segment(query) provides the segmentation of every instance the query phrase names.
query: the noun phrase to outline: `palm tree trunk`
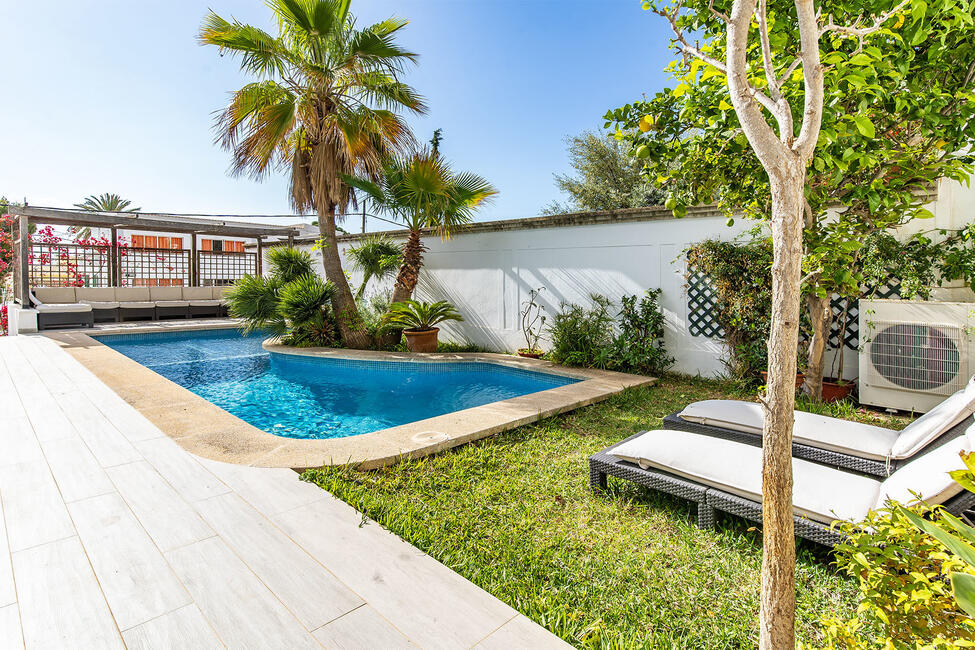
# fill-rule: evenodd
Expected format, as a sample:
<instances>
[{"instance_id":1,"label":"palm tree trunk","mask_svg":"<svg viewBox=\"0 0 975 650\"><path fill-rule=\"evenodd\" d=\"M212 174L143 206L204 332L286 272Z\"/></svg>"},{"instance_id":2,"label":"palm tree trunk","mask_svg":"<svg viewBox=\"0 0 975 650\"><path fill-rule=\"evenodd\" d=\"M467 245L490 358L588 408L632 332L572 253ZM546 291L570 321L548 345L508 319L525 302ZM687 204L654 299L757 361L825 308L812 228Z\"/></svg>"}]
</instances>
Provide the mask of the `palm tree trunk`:
<instances>
[{"instance_id":1,"label":"palm tree trunk","mask_svg":"<svg viewBox=\"0 0 975 650\"><path fill-rule=\"evenodd\" d=\"M423 253L425 249L422 243L420 230L414 228L409 234L403 253L403 261L393 289L392 303L401 302L411 299L413 293L418 282L419 274L423 264Z\"/></svg>"},{"instance_id":2,"label":"palm tree trunk","mask_svg":"<svg viewBox=\"0 0 975 650\"><path fill-rule=\"evenodd\" d=\"M332 299L332 305L341 337L345 346L354 349L366 349L372 344L371 337L364 327L345 274L342 268L341 259L337 244L335 214L336 205L330 203L328 211L319 214L319 229L321 237L320 241L323 265L326 277L334 285L335 289Z\"/></svg>"}]
</instances>

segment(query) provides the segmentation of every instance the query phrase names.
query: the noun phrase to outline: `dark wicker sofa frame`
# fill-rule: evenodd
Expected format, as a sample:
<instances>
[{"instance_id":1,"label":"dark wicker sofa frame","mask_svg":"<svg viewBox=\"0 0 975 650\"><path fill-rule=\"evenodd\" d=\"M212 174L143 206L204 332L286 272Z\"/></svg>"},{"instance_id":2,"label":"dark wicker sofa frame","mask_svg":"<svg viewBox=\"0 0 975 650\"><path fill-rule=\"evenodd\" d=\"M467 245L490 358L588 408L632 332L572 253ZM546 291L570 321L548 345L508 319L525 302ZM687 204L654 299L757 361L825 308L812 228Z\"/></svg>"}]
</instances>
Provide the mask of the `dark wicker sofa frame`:
<instances>
[{"instance_id":1,"label":"dark wicker sofa frame","mask_svg":"<svg viewBox=\"0 0 975 650\"><path fill-rule=\"evenodd\" d=\"M819 448L794 442L793 447L793 457L871 476L885 478L906 463L921 456L962 435L975 421L974 416L969 416L934 440L918 453L908 459L881 461ZM663 418L663 428L707 435L755 446L761 446L762 439L761 435L702 424L684 420L677 412Z\"/></svg>"},{"instance_id":2,"label":"dark wicker sofa frame","mask_svg":"<svg viewBox=\"0 0 975 650\"><path fill-rule=\"evenodd\" d=\"M697 525L704 530L714 528L716 511L721 511L760 523L762 519L762 508L760 503L662 471L653 469L643 469L637 465L609 455L614 448L647 432L640 432L593 455L589 460L589 474L590 486L594 491L606 488L608 475L640 484L655 490L685 499L696 504ZM803 517L795 516L795 531L797 536L828 546L834 546L844 540L844 535L825 524ZM969 511L975 508L975 494L965 491L942 504L948 511L967 519Z\"/></svg>"}]
</instances>

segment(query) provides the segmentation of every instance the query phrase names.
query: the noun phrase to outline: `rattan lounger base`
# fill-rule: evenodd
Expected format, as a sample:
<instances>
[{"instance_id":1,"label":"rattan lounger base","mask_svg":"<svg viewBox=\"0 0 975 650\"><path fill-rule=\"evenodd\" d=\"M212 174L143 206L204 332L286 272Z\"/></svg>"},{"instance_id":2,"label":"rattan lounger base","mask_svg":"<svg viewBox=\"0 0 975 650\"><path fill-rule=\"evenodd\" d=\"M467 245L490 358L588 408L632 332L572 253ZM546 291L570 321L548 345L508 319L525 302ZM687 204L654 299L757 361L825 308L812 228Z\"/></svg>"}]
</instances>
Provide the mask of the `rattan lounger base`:
<instances>
[{"instance_id":1,"label":"rattan lounger base","mask_svg":"<svg viewBox=\"0 0 975 650\"><path fill-rule=\"evenodd\" d=\"M640 436L646 432L641 432L591 456L589 462L590 486L594 490L606 487L608 475L637 483L694 502L697 508L697 526L708 530L714 527L716 510L761 523L762 519L762 509L759 503L658 470L646 469L608 454L617 446ZM797 536L828 546L834 546L846 539L843 535L825 524L802 517L795 518L795 532ZM968 520L975 505L975 494L964 491L942 505L951 512Z\"/></svg>"}]
</instances>

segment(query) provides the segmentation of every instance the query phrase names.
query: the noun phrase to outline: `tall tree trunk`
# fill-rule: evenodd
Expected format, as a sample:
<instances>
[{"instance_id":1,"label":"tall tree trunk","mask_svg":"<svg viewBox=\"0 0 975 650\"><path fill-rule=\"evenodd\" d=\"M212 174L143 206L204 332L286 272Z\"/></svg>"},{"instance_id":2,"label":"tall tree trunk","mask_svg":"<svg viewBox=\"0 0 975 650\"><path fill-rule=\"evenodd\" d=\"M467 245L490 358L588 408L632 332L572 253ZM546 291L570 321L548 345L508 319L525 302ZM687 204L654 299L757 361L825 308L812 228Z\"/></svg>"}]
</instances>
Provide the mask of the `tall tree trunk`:
<instances>
[{"instance_id":1,"label":"tall tree trunk","mask_svg":"<svg viewBox=\"0 0 975 650\"><path fill-rule=\"evenodd\" d=\"M806 392L813 401L821 401L825 364L825 358L832 314L831 306L829 297L821 297L811 293L806 298L807 309L812 328L812 336L809 343L807 355L808 356L804 387Z\"/></svg>"},{"instance_id":2,"label":"tall tree trunk","mask_svg":"<svg viewBox=\"0 0 975 650\"><path fill-rule=\"evenodd\" d=\"M421 240L421 232L415 229L410 231L408 238L403 250L403 261L394 286L391 303L401 302L411 299L413 293L418 282L419 274L422 267L424 247Z\"/></svg>"},{"instance_id":3,"label":"tall tree trunk","mask_svg":"<svg viewBox=\"0 0 975 650\"><path fill-rule=\"evenodd\" d=\"M777 174L770 174L772 193L772 209L771 228L773 245L772 294L772 313L769 346L769 374L765 401L767 413L764 421L762 482L763 504L763 549L760 603L760 647L764 650L777 650L794 648L795 594L795 545L792 494L792 447L800 306L800 287L803 225L801 214L805 170L797 159L790 169L779 169Z\"/></svg>"},{"instance_id":4,"label":"tall tree trunk","mask_svg":"<svg viewBox=\"0 0 975 650\"><path fill-rule=\"evenodd\" d=\"M319 228L321 239L321 248L323 265L326 277L333 285L335 289L331 302L343 344L347 347L355 349L365 349L371 346L371 337L364 327L342 266L337 243L335 215L336 206L330 203L328 211L319 214Z\"/></svg>"}]
</instances>

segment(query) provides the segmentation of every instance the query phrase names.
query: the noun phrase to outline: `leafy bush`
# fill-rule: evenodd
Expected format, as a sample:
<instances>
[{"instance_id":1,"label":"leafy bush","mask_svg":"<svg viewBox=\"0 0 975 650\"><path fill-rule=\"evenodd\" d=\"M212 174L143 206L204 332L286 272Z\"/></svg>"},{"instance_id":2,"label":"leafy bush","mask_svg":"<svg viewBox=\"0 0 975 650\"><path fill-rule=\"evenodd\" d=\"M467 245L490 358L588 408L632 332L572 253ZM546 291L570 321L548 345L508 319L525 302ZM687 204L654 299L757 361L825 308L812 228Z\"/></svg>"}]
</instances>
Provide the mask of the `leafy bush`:
<instances>
[{"instance_id":1,"label":"leafy bush","mask_svg":"<svg viewBox=\"0 0 975 650\"><path fill-rule=\"evenodd\" d=\"M591 305L587 307L565 302L561 303L559 311L553 317L549 330L552 346L550 357L557 363L574 366L594 366L601 353L612 346L614 335L613 318L610 313L611 302L606 297L596 294L590 294Z\"/></svg>"},{"instance_id":2,"label":"leafy bush","mask_svg":"<svg viewBox=\"0 0 975 650\"><path fill-rule=\"evenodd\" d=\"M243 319L245 333L264 329L282 337L282 344L299 346L334 346L339 341L335 321L329 303L334 290L332 285L315 274L309 253L294 248L274 247L269 252L270 275L265 277L245 275L227 293L228 312L231 316Z\"/></svg>"},{"instance_id":3,"label":"leafy bush","mask_svg":"<svg viewBox=\"0 0 975 650\"><path fill-rule=\"evenodd\" d=\"M861 599L858 618L845 620L830 617L822 621L828 648L904 648L950 646L975 644L975 622L961 611L952 595L949 573L965 569L965 563L930 535L918 529L910 519L910 514L940 519L944 510L920 505L909 508L890 503L888 508L870 513L865 521L858 524L844 523L837 527L850 538L836 547L836 563L840 571L858 583Z\"/></svg>"},{"instance_id":4,"label":"leafy bush","mask_svg":"<svg viewBox=\"0 0 975 650\"><path fill-rule=\"evenodd\" d=\"M606 297L595 294L590 296L591 304L589 308L567 303L562 304L549 329L552 341L551 358L558 363L623 371L635 371L648 374L657 374L667 369L674 361L666 353L664 346L664 319L659 303L660 289L650 289L639 300L636 295L622 297L620 310L615 320L611 313L612 303Z\"/></svg>"}]
</instances>

